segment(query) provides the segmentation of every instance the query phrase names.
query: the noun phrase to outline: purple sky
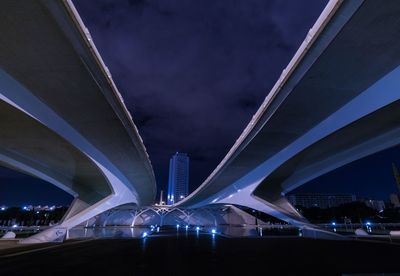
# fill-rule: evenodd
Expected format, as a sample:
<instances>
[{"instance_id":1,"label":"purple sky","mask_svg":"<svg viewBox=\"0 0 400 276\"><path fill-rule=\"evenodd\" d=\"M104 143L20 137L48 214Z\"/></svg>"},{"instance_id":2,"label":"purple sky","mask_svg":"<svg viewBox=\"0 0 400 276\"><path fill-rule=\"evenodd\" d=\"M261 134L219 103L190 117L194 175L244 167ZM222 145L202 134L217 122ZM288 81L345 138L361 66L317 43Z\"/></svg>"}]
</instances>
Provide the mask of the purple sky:
<instances>
[{"instance_id":1,"label":"purple sky","mask_svg":"<svg viewBox=\"0 0 400 276\"><path fill-rule=\"evenodd\" d=\"M253 115L290 60L323 9L327 1L323 0L307 1L307 5L299 1L271 1L257 0L235 1L228 0L176 1L125 1L104 0L95 2L76 0L75 4L96 44L131 112L150 155L159 187L166 190L169 159L175 151L187 152L190 157L190 190L195 189L210 173L225 155Z\"/></svg>"}]
</instances>

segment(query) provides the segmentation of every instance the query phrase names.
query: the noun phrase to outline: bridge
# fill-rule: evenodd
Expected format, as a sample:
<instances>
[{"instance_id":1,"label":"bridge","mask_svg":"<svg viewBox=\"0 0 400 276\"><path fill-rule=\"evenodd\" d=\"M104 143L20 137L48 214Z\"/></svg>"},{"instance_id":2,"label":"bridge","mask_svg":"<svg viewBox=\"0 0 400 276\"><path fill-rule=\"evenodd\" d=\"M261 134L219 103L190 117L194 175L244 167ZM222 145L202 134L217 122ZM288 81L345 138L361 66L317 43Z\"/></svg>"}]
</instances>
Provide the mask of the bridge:
<instances>
[{"instance_id":1,"label":"bridge","mask_svg":"<svg viewBox=\"0 0 400 276\"><path fill-rule=\"evenodd\" d=\"M133 209L128 206L121 206L107 211L89 220L82 226L87 227L127 226L132 227L140 226L141 227L162 226L183 227L217 227L222 225L239 226L270 225L278 221L273 218L269 218L274 221L267 221L257 218L253 212L245 211L233 205L211 205L200 208L180 208L164 205L154 205L152 206L143 206L140 208Z\"/></svg>"},{"instance_id":2,"label":"bridge","mask_svg":"<svg viewBox=\"0 0 400 276\"><path fill-rule=\"evenodd\" d=\"M400 4L395 0L384 1L360 0L349 1L331 0L278 80L250 122L226 156L199 188L185 199L172 207L189 217L193 210L228 205L249 207L300 227L314 228L285 198L285 194L311 180L348 163L399 144L400 132L400 53L399 24ZM129 218L131 226L146 220L149 212L160 214L161 209L147 210L142 208L151 204L155 196L156 188L153 170L144 145L107 68L104 64L71 1L18 1L6 0L1 2L0 15L4 22L0 27L0 58L2 62L0 72L0 164L47 181L76 196L72 206L60 224L28 239L24 242L38 242L54 240L70 228L100 217L120 219L122 214L114 208L129 204L137 211Z\"/></svg>"},{"instance_id":3,"label":"bridge","mask_svg":"<svg viewBox=\"0 0 400 276\"><path fill-rule=\"evenodd\" d=\"M27 243L53 240L65 234L65 231L111 208L125 204L132 204L138 206L151 204L155 198L156 186L153 170L143 142L121 97L89 34L71 1L19 1L8 0L0 2L0 16L2 20L0 27L0 58L1 62L0 75L0 165L46 180L74 196L75 199L61 224L25 240Z\"/></svg>"},{"instance_id":4,"label":"bridge","mask_svg":"<svg viewBox=\"0 0 400 276\"><path fill-rule=\"evenodd\" d=\"M398 38L400 6L398 1L385 1L384 5L375 1L340 1L332 0L326 7L294 56L248 125L223 160L197 190L175 206L180 207L200 207L212 204L234 204L247 206L274 216L295 225L303 226L309 224L286 199L285 194L319 176L358 159L399 144L400 140L400 51L400 39Z\"/></svg>"}]
</instances>

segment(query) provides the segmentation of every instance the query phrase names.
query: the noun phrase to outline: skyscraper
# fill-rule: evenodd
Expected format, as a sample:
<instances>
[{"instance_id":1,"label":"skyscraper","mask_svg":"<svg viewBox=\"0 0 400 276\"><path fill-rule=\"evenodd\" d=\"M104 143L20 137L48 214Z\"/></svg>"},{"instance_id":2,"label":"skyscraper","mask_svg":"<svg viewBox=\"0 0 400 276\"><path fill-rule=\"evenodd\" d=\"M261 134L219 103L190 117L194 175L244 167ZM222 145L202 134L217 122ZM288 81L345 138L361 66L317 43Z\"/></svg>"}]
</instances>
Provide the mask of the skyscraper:
<instances>
[{"instance_id":1,"label":"skyscraper","mask_svg":"<svg viewBox=\"0 0 400 276\"><path fill-rule=\"evenodd\" d=\"M170 159L169 175L168 190L167 201L169 205L172 204L177 203L188 195L189 173L189 158L186 153L182 153L176 152Z\"/></svg>"}]
</instances>

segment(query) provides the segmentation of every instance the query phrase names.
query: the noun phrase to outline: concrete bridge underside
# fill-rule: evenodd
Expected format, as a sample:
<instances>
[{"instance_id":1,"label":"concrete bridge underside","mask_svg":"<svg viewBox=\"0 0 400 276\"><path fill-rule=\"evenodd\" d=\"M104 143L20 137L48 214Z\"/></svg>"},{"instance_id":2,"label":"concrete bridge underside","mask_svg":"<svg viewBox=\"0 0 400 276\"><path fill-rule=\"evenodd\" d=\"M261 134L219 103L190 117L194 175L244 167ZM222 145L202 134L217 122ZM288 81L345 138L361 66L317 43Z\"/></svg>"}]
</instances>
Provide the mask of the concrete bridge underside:
<instances>
[{"instance_id":1,"label":"concrete bridge underside","mask_svg":"<svg viewBox=\"0 0 400 276\"><path fill-rule=\"evenodd\" d=\"M155 196L156 188L153 170L144 145L107 68L104 64L71 1L36 0L28 1L5 0L0 2L0 17L2 18L0 42L0 165L46 180L73 195L75 199L70 209L60 224L48 230L23 241L26 242L37 242L54 240L64 235L66 230L89 219L94 216L107 210L123 204L132 204L138 206L151 204Z\"/></svg>"},{"instance_id":2,"label":"concrete bridge underside","mask_svg":"<svg viewBox=\"0 0 400 276\"><path fill-rule=\"evenodd\" d=\"M387 1L383 4L376 1L330 1L301 46L247 127L223 160L199 188L176 206L180 207L200 207L212 204L237 204L247 206L272 215L295 225L310 225L289 203L284 196L288 192L305 183L323 174L363 157L399 144L400 140L400 54L399 23L400 5L399 1Z\"/></svg>"}]
</instances>

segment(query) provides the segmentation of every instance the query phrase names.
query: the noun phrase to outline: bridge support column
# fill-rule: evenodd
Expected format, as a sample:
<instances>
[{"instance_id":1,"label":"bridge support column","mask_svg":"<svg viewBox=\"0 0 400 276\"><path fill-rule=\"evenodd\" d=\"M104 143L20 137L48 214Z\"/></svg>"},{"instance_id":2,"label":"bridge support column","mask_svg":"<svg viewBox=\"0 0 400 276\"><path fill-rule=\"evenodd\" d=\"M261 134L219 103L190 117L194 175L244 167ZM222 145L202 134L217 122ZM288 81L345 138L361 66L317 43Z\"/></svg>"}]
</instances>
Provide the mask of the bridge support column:
<instances>
[{"instance_id":1,"label":"bridge support column","mask_svg":"<svg viewBox=\"0 0 400 276\"><path fill-rule=\"evenodd\" d=\"M237 193L227 197L219 200L214 203L223 204L239 205L243 206L248 207L267 214L282 220L286 222L299 228L301 232L303 237L311 238L326 239L347 239L344 236L322 229L315 225L310 223L303 217L299 214L291 213L279 207L259 198L255 197L252 193L254 189L253 185L251 185Z\"/></svg>"},{"instance_id":2,"label":"bridge support column","mask_svg":"<svg viewBox=\"0 0 400 276\"><path fill-rule=\"evenodd\" d=\"M74 200L71 207L61 223L30 237L20 241L22 243L38 243L45 242L62 241L66 238L68 230L88 220L101 213L124 204L133 203L138 203L136 195L126 186L116 176L103 166L94 160L93 160L102 171L112 187L113 193L99 201L89 206L88 204L78 199Z\"/></svg>"},{"instance_id":3,"label":"bridge support column","mask_svg":"<svg viewBox=\"0 0 400 276\"><path fill-rule=\"evenodd\" d=\"M20 243L27 244L33 243L54 242L62 242L67 238L68 232L70 229L94 217L95 216L115 207L132 202L130 201L121 201L121 198L113 194L92 205L85 208L82 206L88 205L83 203L78 199L74 200L74 201L68 212L61 223L25 239L21 240Z\"/></svg>"}]
</instances>

